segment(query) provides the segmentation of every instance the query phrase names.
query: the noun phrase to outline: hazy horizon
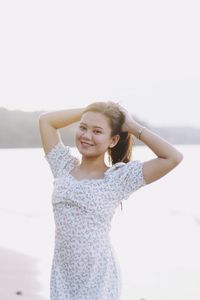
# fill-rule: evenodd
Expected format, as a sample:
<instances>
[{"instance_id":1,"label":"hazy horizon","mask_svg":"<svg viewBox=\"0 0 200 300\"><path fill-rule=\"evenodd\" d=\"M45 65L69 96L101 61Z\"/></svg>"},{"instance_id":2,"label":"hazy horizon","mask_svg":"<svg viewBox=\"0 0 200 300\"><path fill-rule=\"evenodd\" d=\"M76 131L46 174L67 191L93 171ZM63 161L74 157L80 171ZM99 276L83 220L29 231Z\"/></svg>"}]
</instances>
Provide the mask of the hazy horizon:
<instances>
[{"instance_id":1,"label":"hazy horizon","mask_svg":"<svg viewBox=\"0 0 200 300\"><path fill-rule=\"evenodd\" d=\"M137 115L138 118L143 122L147 122L147 123L150 127L159 128L181 128L179 129L184 128L199 129L200 127L200 123L197 122L193 124L191 123L182 122L184 123L179 123L167 122L169 123L161 122L151 122L151 120L150 119L148 123L146 119L142 119L141 116ZM15 112L19 111L24 113L28 112L27 113L31 112L33 113L45 110L45 111L49 111L46 109L37 109L32 110L16 108L9 108L4 106L0 106L0 109L5 109L9 111L10 112ZM55 110L63 109L62 108L58 107L55 107ZM129 110L131 113L130 109Z\"/></svg>"}]
</instances>

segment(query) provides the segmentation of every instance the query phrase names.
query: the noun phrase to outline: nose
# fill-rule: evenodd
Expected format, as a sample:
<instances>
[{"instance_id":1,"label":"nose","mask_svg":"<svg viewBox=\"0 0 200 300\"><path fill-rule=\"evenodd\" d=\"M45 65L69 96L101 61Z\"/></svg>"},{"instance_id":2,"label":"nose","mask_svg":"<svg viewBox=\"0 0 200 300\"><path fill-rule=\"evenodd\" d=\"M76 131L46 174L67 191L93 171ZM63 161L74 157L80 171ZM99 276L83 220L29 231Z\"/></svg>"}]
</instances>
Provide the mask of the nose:
<instances>
[{"instance_id":1,"label":"nose","mask_svg":"<svg viewBox=\"0 0 200 300\"><path fill-rule=\"evenodd\" d=\"M92 136L92 133L88 130L87 130L83 133L83 137L89 140L91 140Z\"/></svg>"}]
</instances>

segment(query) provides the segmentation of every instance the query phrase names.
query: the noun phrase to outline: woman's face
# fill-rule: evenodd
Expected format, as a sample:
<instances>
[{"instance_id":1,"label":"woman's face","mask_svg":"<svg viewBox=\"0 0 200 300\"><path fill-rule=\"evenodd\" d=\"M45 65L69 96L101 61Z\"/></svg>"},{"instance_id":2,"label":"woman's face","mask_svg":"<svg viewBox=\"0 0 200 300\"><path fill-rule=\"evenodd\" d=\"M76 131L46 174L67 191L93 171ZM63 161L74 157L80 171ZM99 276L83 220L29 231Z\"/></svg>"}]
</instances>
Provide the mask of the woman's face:
<instances>
[{"instance_id":1,"label":"woman's face","mask_svg":"<svg viewBox=\"0 0 200 300\"><path fill-rule=\"evenodd\" d=\"M80 153L86 156L98 156L103 154L107 151L108 147L116 145L119 139L119 135L115 136L116 137L111 137L111 129L109 123L109 121L106 116L99 112L94 112L90 111L83 114L76 131L75 138L76 145Z\"/></svg>"}]
</instances>

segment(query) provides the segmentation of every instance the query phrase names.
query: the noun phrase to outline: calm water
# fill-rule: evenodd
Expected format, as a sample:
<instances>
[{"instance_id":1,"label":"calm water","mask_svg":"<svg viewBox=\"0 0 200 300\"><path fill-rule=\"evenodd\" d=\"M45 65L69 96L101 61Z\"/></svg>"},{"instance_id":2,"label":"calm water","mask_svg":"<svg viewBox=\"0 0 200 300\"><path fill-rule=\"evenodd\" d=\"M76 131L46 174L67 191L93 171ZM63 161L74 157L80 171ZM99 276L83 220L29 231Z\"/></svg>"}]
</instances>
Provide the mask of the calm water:
<instances>
[{"instance_id":1,"label":"calm water","mask_svg":"<svg viewBox=\"0 0 200 300\"><path fill-rule=\"evenodd\" d=\"M123 202L123 212L118 208L112 222L111 238L121 266L123 281L122 300L200 300L200 200L199 185L200 145L176 146L184 155L184 159L180 166L161 179L139 190L128 199ZM45 159L43 149L0 149L0 163L1 167L0 174L1 183L0 198L0 246L38 258L38 279L41 284L40 294L49 299L49 281L54 238L54 229L53 216L51 204L52 180L51 172ZM155 156L145 147L138 147L134 149L133 159L147 160ZM78 152L73 148L74 155L80 156Z\"/></svg>"}]
</instances>

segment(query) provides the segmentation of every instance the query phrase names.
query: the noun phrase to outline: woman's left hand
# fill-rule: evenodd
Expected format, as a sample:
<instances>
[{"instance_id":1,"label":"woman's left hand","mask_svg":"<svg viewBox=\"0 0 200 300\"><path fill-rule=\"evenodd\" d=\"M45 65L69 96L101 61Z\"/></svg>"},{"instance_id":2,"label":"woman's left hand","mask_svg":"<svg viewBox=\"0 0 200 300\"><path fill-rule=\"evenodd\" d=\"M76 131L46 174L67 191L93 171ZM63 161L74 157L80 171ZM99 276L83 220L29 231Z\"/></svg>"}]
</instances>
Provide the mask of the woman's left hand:
<instances>
[{"instance_id":1,"label":"woman's left hand","mask_svg":"<svg viewBox=\"0 0 200 300\"><path fill-rule=\"evenodd\" d=\"M120 105L119 107L120 111L124 114L125 118L125 120L122 126L122 132L128 132L130 127L130 123L131 124L135 123L135 121L131 114L128 111L128 110Z\"/></svg>"}]
</instances>

